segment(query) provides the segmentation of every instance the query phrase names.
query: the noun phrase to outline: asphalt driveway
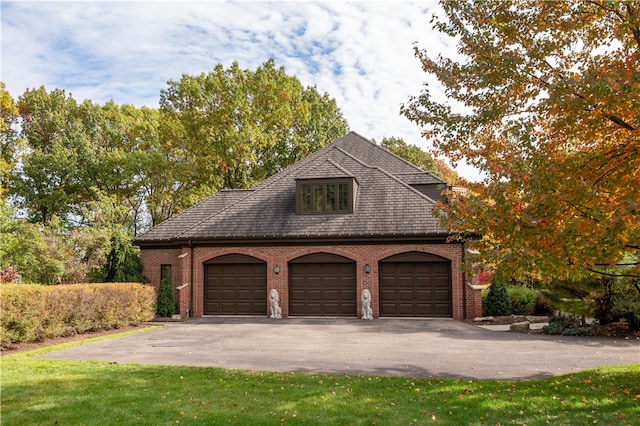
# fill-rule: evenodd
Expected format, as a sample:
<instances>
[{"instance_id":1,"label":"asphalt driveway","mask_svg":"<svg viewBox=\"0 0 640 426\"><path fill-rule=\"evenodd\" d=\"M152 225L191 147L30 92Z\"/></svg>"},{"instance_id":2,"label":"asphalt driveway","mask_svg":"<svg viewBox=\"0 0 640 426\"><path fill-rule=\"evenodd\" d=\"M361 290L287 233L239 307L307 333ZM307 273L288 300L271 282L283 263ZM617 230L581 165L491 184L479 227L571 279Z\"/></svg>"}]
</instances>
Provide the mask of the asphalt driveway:
<instances>
[{"instance_id":1,"label":"asphalt driveway","mask_svg":"<svg viewBox=\"0 0 640 426\"><path fill-rule=\"evenodd\" d=\"M163 364L293 372L315 372L345 374L364 374L427 377L522 380L569 373L600 366L640 363L640 341L606 338L567 337L523 334L488 330L454 320L390 319L375 320L296 318L277 320L241 317L210 317L178 323L169 323L163 328L134 335L91 343L46 354L44 358L66 360L95 360L122 363Z\"/></svg>"}]
</instances>

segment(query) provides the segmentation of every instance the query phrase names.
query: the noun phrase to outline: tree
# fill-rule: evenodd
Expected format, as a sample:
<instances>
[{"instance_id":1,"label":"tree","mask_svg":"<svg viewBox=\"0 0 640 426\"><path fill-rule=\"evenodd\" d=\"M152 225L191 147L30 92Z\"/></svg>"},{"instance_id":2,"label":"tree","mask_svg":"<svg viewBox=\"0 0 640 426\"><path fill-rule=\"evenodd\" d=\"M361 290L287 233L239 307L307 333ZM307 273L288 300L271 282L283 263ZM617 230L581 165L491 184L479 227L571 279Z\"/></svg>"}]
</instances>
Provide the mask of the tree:
<instances>
[{"instance_id":1,"label":"tree","mask_svg":"<svg viewBox=\"0 0 640 426\"><path fill-rule=\"evenodd\" d=\"M189 165L192 185L187 190L208 195L222 188L246 188L272 175L348 132L348 126L334 100L318 93L315 87L304 88L297 78L287 75L283 67L277 68L272 58L253 71L241 69L236 61L226 70L219 63L213 71L194 76L184 74L179 81L169 81L169 87L161 92L162 118L174 126L166 133L177 156Z\"/></svg>"},{"instance_id":2,"label":"tree","mask_svg":"<svg viewBox=\"0 0 640 426\"><path fill-rule=\"evenodd\" d=\"M425 151L417 145L409 145L402 138L390 137L384 137L379 145L425 171L436 174L450 184L455 185L462 183L462 180L455 171L448 166L444 160L440 159L434 159L429 153Z\"/></svg>"},{"instance_id":3,"label":"tree","mask_svg":"<svg viewBox=\"0 0 640 426\"><path fill-rule=\"evenodd\" d=\"M14 128L18 115L18 109L13 99L9 93L5 88L4 82L0 82L0 185L0 196L4 197L6 191L8 190L10 174L15 165L15 153L17 145L17 133Z\"/></svg>"},{"instance_id":4,"label":"tree","mask_svg":"<svg viewBox=\"0 0 640 426\"><path fill-rule=\"evenodd\" d=\"M78 213L78 207L83 202L91 199L91 187L86 180L85 165L91 162L95 152L94 146L82 123L81 109L75 100L63 90L57 89L49 93L43 88L28 90L18 99L20 116L21 134L27 145L19 158L22 166L15 169L11 185L11 193L17 201L18 206L24 208L32 221L46 224L55 216L64 220Z\"/></svg>"},{"instance_id":5,"label":"tree","mask_svg":"<svg viewBox=\"0 0 640 426\"><path fill-rule=\"evenodd\" d=\"M638 187L640 180L640 84L640 5L635 2L613 2L601 0L554 2L528 0L527 1L442 2L444 16L432 18L437 31L456 40L458 55L454 58L436 57L416 46L415 52L426 72L436 77L449 99L441 102L430 95L428 83L423 92L403 106L403 114L425 129L425 136L433 141L436 151L454 161L463 160L481 170L486 177L483 183L469 185L467 196L453 194L444 218L452 231L463 235L472 232L483 237L470 243L479 249L484 262L498 264L513 275L533 275L545 281L568 280L575 282L593 282L612 275L640 276L640 264L625 265L623 256L640 252L640 202Z\"/></svg>"},{"instance_id":6,"label":"tree","mask_svg":"<svg viewBox=\"0 0 640 426\"><path fill-rule=\"evenodd\" d=\"M380 146L386 149L396 155L406 160L412 164L420 168L424 171L439 174L437 169L435 160L426 152L416 145L408 145L402 138L390 137L386 137L381 140Z\"/></svg>"},{"instance_id":7,"label":"tree","mask_svg":"<svg viewBox=\"0 0 640 426\"><path fill-rule=\"evenodd\" d=\"M97 201L105 194L115 197L116 202L129 207L130 220L128 224L135 234L151 221L146 217L146 207L154 207L152 195L149 190L156 168L170 157L170 151L164 150L159 157L158 152L163 150L159 111L144 107L139 109L129 105L120 106L111 101L102 106L86 101L79 104L70 94L58 89L49 92L42 88L26 91L19 99L19 120L24 147L18 147L13 137L11 157L20 166L13 170L10 192L16 204L24 210L31 221L46 224L56 215L69 228L84 224L83 207L89 203ZM164 181L174 170L165 170L163 176Z\"/></svg>"}]
</instances>

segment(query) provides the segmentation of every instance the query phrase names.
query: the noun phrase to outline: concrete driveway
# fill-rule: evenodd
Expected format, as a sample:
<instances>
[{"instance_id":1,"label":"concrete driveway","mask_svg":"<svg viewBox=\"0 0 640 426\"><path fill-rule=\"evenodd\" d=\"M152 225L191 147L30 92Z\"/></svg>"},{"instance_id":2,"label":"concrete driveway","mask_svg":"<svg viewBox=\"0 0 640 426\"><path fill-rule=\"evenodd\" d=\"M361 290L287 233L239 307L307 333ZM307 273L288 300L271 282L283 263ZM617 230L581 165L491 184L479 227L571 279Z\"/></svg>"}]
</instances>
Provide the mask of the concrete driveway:
<instances>
[{"instance_id":1,"label":"concrete driveway","mask_svg":"<svg viewBox=\"0 0 640 426\"><path fill-rule=\"evenodd\" d=\"M264 318L215 317L168 324L163 328L130 336L100 341L46 354L44 358L64 360L95 360L121 363L162 364L292 372L311 372L345 374L367 374L396 376L522 380L564 374L606 365L640 364L640 341L604 338L565 337L521 334L488 330L452 320L392 319L377 320L294 318L271 320Z\"/></svg>"}]
</instances>

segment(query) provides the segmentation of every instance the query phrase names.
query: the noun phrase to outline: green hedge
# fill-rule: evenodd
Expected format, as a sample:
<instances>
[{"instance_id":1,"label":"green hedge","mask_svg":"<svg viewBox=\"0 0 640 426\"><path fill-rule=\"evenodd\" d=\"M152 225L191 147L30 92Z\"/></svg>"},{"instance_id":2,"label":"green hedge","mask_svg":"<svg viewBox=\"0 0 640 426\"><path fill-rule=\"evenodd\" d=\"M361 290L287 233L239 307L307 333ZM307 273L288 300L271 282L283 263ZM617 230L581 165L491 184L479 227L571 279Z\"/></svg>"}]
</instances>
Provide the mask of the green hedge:
<instances>
[{"instance_id":1,"label":"green hedge","mask_svg":"<svg viewBox=\"0 0 640 426\"><path fill-rule=\"evenodd\" d=\"M107 284L80 284L45 286L41 285L3 284L0 289L1 312L0 317L0 346L9 348L12 344L38 341L48 338L67 336L90 331L98 331L118 328L150 320L154 317L154 309L156 294L153 287L135 283L109 283Z\"/></svg>"},{"instance_id":2,"label":"green hedge","mask_svg":"<svg viewBox=\"0 0 640 426\"><path fill-rule=\"evenodd\" d=\"M507 286L507 292L511 313L515 315L550 315L554 309L539 291L523 286ZM483 310L483 315L487 315L487 299L490 288L490 285L482 290Z\"/></svg>"}]
</instances>

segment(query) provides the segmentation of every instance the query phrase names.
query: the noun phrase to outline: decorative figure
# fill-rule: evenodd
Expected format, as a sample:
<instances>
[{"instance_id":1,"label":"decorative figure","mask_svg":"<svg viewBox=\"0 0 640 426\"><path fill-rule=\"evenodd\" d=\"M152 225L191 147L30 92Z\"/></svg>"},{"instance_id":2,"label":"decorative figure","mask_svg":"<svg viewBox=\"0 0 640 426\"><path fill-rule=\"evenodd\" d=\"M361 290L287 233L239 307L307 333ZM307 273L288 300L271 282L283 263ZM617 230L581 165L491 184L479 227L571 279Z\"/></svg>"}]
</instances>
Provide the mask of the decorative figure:
<instances>
[{"instance_id":1,"label":"decorative figure","mask_svg":"<svg viewBox=\"0 0 640 426\"><path fill-rule=\"evenodd\" d=\"M371 305L372 300L371 299L371 294L368 289L363 289L361 298L362 306L362 320L372 320L373 318L372 310Z\"/></svg>"},{"instance_id":2,"label":"decorative figure","mask_svg":"<svg viewBox=\"0 0 640 426\"><path fill-rule=\"evenodd\" d=\"M271 313L270 318L274 319L278 319L282 318L281 309L279 305L279 292L275 289L271 289L269 295L269 299L270 309Z\"/></svg>"}]
</instances>

